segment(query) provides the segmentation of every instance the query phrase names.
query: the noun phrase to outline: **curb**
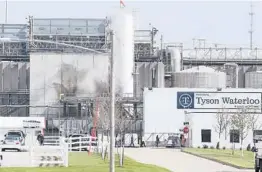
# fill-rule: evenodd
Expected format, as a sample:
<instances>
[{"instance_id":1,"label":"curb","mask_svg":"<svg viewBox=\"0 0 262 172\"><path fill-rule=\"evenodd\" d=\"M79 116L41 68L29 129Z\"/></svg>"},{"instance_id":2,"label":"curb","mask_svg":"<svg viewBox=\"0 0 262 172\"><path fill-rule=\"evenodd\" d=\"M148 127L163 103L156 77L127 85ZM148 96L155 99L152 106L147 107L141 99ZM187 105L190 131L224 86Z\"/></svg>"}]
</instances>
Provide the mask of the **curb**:
<instances>
[{"instance_id":1,"label":"curb","mask_svg":"<svg viewBox=\"0 0 262 172\"><path fill-rule=\"evenodd\" d=\"M194 153L188 152L182 149L181 148L181 152L191 155L205 159L215 162L220 163L220 164L229 166L234 168L241 169L248 169L250 170L255 168L253 168L243 167L239 166L229 163L219 160L211 158L210 158L200 155Z\"/></svg>"}]
</instances>

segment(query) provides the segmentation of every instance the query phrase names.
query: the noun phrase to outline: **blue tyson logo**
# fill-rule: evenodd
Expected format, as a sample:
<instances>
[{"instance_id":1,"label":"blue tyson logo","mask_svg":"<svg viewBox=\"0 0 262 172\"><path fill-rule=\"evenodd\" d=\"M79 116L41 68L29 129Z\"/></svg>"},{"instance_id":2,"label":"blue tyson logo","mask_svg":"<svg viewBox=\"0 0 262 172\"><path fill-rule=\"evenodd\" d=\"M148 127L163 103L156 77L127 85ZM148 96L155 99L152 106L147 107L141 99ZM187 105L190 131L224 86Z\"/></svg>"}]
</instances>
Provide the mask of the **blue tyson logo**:
<instances>
[{"instance_id":1,"label":"blue tyson logo","mask_svg":"<svg viewBox=\"0 0 262 172\"><path fill-rule=\"evenodd\" d=\"M177 109L190 109L194 108L194 93L192 92L177 92Z\"/></svg>"}]
</instances>

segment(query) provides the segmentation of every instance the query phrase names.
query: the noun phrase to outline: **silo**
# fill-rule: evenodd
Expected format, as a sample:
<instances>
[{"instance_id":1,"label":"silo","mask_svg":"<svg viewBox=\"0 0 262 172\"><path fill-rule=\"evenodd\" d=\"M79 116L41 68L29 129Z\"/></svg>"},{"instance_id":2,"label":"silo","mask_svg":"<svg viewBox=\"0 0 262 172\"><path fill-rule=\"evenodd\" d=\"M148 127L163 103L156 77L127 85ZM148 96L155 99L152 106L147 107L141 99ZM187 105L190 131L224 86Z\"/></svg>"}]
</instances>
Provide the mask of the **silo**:
<instances>
[{"instance_id":1,"label":"silo","mask_svg":"<svg viewBox=\"0 0 262 172\"><path fill-rule=\"evenodd\" d=\"M30 87L30 63L27 63L26 70L26 78L27 88L29 91Z\"/></svg>"},{"instance_id":2,"label":"silo","mask_svg":"<svg viewBox=\"0 0 262 172\"><path fill-rule=\"evenodd\" d=\"M139 86L137 89L139 90L139 93L142 93L141 90L146 87L148 88L153 87L160 88L164 87L164 77L165 73L164 68L164 64L161 62L147 63L149 62L140 62L142 63L138 63L139 81L138 80Z\"/></svg>"},{"instance_id":3,"label":"silo","mask_svg":"<svg viewBox=\"0 0 262 172\"><path fill-rule=\"evenodd\" d=\"M3 89L3 62L0 62L0 91L4 90Z\"/></svg>"},{"instance_id":4,"label":"silo","mask_svg":"<svg viewBox=\"0 0 262 172\"><path fill-rule=\"evenodd\" d=\"M226 63L225 65L224 63L224 68L226 75L226 80L227 78L226 85L227 87L232 88L238 88L238 83L239 79L238 75L239 69L237 64L235 63Z\"/></svg>"},{"instance_id":5,"label":"silo","mask_svg":"<svg viewBox=\"0 0 262 172\"><path fill-rule=\"evenodd\" d=\"M191 88L225 88L226 86L226 75L224 72L220 72L208 67L203 66L199 66L197 67L196 67L184 70L179 72L175 72L173 76L174 76L174 83L171 85L174 85L174 87Z\"/></svg>"},{"instance_id":6,"label":"silo","mask_svg":"<svg viewBox=\"0 0 262 172\"><path fill-rule=\"evenodd\" d=\"M245 88L262 88L262 71L252 71L254 72L249 72L245 73Z\"/></svg>"},{"instance_id":7,"label":"silo","mask_svg":"<svg viewBox=\"0 0 262 172\"><path fill-rule=\"evenodd\" d=\"M154 65L154 66L156 70L155 72L156 72L155 87L159 88L163 88L165 84L165 78L164 80L165 74L165 67L163 63L161 62L156 62Z\"/></svg>"},{"instance_id":8,"label":"silo","mask_svg":"<svg viewBox=\"0 0 262 172\"><path fill-rule=\"evenodd\" d=\"M134 36L133 17L131 12L126 11L126 9L119 9L111 18L111 27L114 32L114 37L113 48L115 60L115 76L117 88L121 88L122 92L125 93L133 93L133 80L134 58Z\"/></svg>"},{"instance_id":9,"label":"silo","mask_svg":"<svg viewBox=\"0 0 262 172\"><path fill-rule=\"evenodd\" d=\"M11 72L10 62L8 62L4 61L3 63L2 61L3 67L3 74L2 78L3 84L3 91L10 91L11 86L10 84L11 82L10 79L11 81L10 77L11 79L10 74L11 73L10 70Z\"/></svg>"},{"instance_id":10,"label":"silo","mask_svg":"<svg viewBox=\"0 0 262 172\"><path fill-rule=\"evenodd\" d=\"M171 57L171 87L175 87L174 83L175 83L177 78L175 78L175 73L180 71L181 69L181 55L178 49L176 48L170 47L172 48L168 48L168 52L170 53Z\"/></svg>"},{"instance_id":11,"label":"silo","mask_svg":"<svg viewBox=\"0 0 262 172\"><path fill-rule=\"evenodd\" d=\"M20 62L19 64L18 62L18 73L19 77L18 84L18 88L19 90L23 90L27 89L27 77L26 79L27 71L27 64L25 63Z\"/></svg>"},{"instance_id":12,"label":"silo","mask_svg":"<svg viewBox=\"0 0 262 172\"><path fill-rule=\"evenodd\" d=\"M12 91L17 91L18 89L18 63L14 62L10 62L10 74L11 84L10 82L11 87L10 87Z\"/></svg>"}]
</instances>

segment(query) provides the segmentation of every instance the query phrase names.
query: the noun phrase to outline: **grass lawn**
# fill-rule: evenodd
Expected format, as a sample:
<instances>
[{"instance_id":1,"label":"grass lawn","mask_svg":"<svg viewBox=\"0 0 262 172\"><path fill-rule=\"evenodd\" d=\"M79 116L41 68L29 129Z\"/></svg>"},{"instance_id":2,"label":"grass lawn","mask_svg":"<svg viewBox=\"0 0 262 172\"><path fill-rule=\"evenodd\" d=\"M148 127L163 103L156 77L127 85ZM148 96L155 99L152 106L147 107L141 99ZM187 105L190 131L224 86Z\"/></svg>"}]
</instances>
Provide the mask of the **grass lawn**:
<instances>
[{"instance_id":1,"label":"grass lawn","mask_svg":"<svg viewBox=\"0 0 262 172\"><path fill-rule=\"evenodd\" d=\"M239 150L235 150L235 153L236 154L232 155L232 150L229 149L227 150L220 149L222 150L212 149L194 148L187 148L183 150L185 151L183 152L187 152L202 156L207 158L216 160L234 165L239 167L246 168L254 168L254 153L250 151L244 151L244 157L241 156L241 151Z\"/></svg>"},{"instance_id":2,"label":"grass lawn","mask_svg":"<svg viewBox=\"0 0 262 172\"><path fill-rule=\"evenodd\" d=\"M74 153L70 153L69 156L69 164L70 164L68 168L64 167L53 167L29 168L0 168L0 172L105 172L109 171L109 168L108 161L104 162L101 158L100 156L94 154L89 156L87 152L76 152ZM124 167L119 167L117 161L116 166L116 171L119 172L168 172L168 170L152 165L148 165L140 163L137 162L128 158L125 158L124 163ZM117 155L116 158L118 157Z\"/></svg>"}]
</instances>

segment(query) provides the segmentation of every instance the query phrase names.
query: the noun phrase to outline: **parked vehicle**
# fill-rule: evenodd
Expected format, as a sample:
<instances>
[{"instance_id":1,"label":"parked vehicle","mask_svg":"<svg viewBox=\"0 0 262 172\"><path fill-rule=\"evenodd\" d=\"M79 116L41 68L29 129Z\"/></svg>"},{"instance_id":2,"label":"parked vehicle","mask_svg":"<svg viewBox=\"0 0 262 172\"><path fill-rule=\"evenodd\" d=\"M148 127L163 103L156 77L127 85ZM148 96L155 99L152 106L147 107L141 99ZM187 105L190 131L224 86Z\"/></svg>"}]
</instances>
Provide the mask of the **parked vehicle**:
<instances>
[{"instance_id":1,"label":"parked vehicle","mask_svg":"<svg viewBox=\"0 0 262 172\"><path fill-rule=\"evenodd\" d=\"M5 134L5 138L10 136L11 137L19 137L21 141L22 144L25 144L25 140L26 134L21 130L10 130Z\"/></svg>"},{"instance_id":2,"label":"parked vehicle","mask_svg":"<svg viewBox=\"0 0 262 172\"><path fill-rule=\"evenodd\" d=\"M262 172L262 135L258 135L254 137L254 139L255 147L253 148L252 149L253 152L255 152L255 172Z\"/></svg>"},{"instance_id":3,"label":"parked vehicle","mask_svg":"<svg viewBox=\"0 0 262 172\"><path fill-rule=\"evenodd\" d=\"M4 138L6 139L3 142L2 151L9 150L14 150L21 151L21 147L19 147L24 145L23 139L22 141L21 137L17 136L12 136L10 135ZM15 147L12 147L13 146Z\"/></svg>"},{"instance_id":4,"label":"parked vehicle","mask_svg":"<svg viewBox=\"0 0 262 172\"><path fill-rule=\"evenodd\" d=\"M181 143L180 138L178 135L171 135L169 136L168 137L166 147L169 148L180 148L181 147Z\"/></svg>"}]
</instances>

